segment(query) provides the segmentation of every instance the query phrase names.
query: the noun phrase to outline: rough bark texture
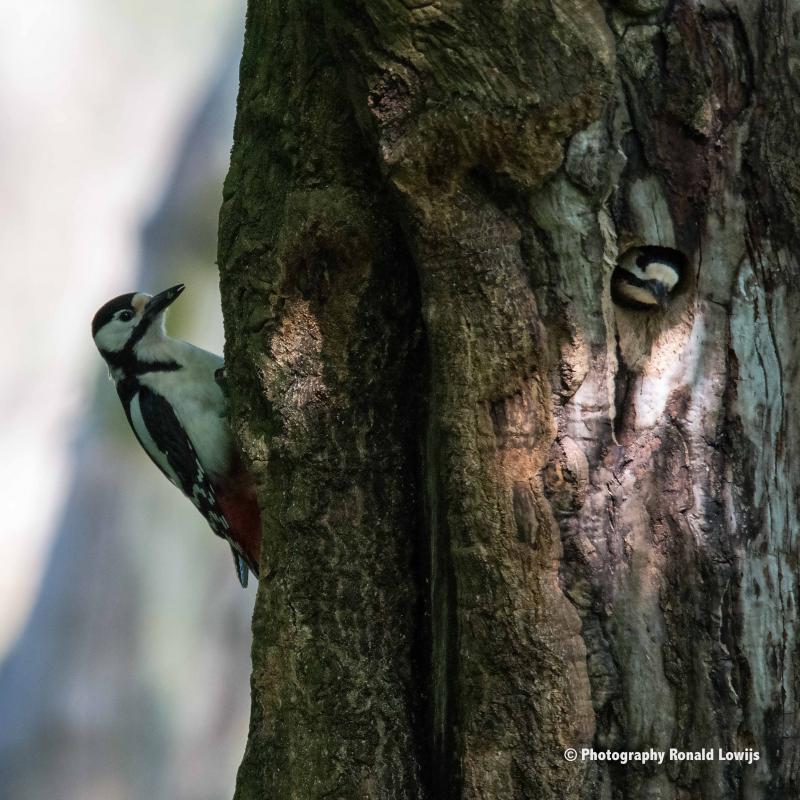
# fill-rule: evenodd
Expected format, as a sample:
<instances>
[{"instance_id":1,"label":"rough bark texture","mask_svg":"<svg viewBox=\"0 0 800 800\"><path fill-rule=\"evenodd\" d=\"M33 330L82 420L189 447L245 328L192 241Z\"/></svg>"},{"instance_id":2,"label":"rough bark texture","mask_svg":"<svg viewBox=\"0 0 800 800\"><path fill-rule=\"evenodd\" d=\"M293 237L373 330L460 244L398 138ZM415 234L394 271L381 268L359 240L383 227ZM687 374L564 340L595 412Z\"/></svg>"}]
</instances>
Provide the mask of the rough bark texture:
<instances>
[{"instance_id":1,"label":"rough bark texture","mask_svg":"<svg viewBox=\"0 0 800 800\"><path fill-rule=\"evenodd\" d=\"M797 641L795 631L798 500L798 427L790 399L799 388L797 327L788 318L798 304L797 225L800 209L797 118L800 4L775 2L527 1L250 0L235 143L221 218L220 262L237 432L260 482L266 568L254 616L252 729L236 798L778 798L798 795ZM678 247L690 262L684 288L664 314L619 310L609 299L609 276L620 252L636 242ZM714 761L643 767L564 761L566 746L619 750L755 747L762 757L755 765Z\"/></svg>"}]
</instances>

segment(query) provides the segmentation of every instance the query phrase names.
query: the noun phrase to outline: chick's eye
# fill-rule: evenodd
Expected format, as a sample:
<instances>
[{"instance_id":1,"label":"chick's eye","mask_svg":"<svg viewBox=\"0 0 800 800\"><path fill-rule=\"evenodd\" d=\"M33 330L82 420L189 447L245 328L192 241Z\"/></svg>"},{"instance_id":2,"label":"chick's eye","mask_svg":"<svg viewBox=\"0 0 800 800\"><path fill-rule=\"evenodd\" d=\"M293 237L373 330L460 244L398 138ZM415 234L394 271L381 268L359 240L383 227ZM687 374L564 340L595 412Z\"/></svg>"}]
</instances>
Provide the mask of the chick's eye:
<instances>
[{"instance_id":1,"label":"chick's eye","mask_svg":"<svg viewBox=\"0 0 800 800\"><path fill-rule=\"evenodd\" d=\"M119 313L119 319L126 322L132 319L134 315L132 311L129 310L125 310Z\"/></svg>"}]
</instances>

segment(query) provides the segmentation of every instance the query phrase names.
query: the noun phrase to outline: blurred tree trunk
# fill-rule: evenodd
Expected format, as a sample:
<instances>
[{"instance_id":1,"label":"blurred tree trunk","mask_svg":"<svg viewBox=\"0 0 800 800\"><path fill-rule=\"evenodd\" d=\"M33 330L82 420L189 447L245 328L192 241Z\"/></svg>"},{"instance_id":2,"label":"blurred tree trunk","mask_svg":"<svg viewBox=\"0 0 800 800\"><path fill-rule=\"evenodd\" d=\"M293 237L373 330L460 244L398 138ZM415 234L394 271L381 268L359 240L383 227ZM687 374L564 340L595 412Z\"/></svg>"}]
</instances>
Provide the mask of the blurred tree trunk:
<instances>
[{"instance_id":1,"label":"blurred tree trunk","mask_svg":"<svg viewBox=\"0 0 800 800\"><path fill-rule=\"evenodd\" d=\"M798 307L798 3L628 0L604 7L593 1L382 0L250 0L234 148L221 217L220 264L237 432L257 475L264 512L266 568L255 609L250 740L238 780L237 798L773 798L798 796L797 634L798 424L798 325L789 319ZM678 247L690 261L686 286L663 315L619 310L609 301L609 277L621 249L635 242ZM758 763L713 761L642 766L564 760L565 747L605 750L756 748Z\"/></svg>"}]
</instances>

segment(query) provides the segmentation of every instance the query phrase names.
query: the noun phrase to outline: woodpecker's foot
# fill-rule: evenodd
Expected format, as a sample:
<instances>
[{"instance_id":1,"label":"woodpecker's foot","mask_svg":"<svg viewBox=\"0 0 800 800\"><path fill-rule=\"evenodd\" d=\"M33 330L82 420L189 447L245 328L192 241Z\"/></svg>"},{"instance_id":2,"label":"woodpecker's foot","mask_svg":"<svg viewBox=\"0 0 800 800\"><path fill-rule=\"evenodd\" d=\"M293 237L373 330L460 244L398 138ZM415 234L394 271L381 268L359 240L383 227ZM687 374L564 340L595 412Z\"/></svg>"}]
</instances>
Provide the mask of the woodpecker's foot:
<instances>
[{"instance_id":1,"label":"woodpecker's foot","mask_svg":"<svg viewBox=\"0 0 800 800\"><path fill-rule=\"evenodd\" d=\"M215 380L222 390L226 397L228 396L228 384L226 370L224 366L215 370L214 375Z\"/></svg>"},{"instance_id":2,"label":"woodpecker's foot","mask_svg":"<svg viewBox=\"0 0 800 800\"><path fill-rule=\"evenodd\" d=\"M229 388L225 366L215 369L214 375L215 381L222 391L225 401L225 406L220 414L220 418L228 418L229 414Z\"/></svg>"}]
</instances>

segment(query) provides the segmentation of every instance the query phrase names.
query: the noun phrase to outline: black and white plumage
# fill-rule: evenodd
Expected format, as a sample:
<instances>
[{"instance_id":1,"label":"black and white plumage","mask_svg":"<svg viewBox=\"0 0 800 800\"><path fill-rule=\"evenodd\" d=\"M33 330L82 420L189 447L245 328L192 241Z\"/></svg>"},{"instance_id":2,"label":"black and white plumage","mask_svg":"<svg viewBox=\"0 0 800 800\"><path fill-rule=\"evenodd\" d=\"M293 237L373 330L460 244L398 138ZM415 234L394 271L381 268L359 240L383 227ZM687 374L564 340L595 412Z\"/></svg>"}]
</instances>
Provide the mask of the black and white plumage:
<instances>
[{"instance_id":1,"label":"black and white plumage","mask_svg":"<svg viewBox=\"0 0 800 800\"><path fill-rule=\"evenodd\" d=\"M167 335L164 328L165 310L183 291L184 285L180 284L154 296L141 293L130 293L114 298L99 309L92 322L92 337L108 366L130 425L141 446L166 477L188 497L208 522L213 532L229 542L233 554L238 578L243 586L247 586L249 570L258 577L260 549L260 521L253 486L235 449L227 418L225 397L216 375L224 364L220 357Z\"/></svg>"},{"instance_id":2,"label":"black and white plumage","mask_svg":"<svg viewBox=\"0 0 800 800\"><path fill-rule=\"evenodd\" d=\"M631 248L622 255L612 275L611 282L611 297L617 305L634 310L651 310L666 308L671 298L679 287L686 265L685 257L675 249L654 245L646 245Z\"/></svg>"}]
</instances>

